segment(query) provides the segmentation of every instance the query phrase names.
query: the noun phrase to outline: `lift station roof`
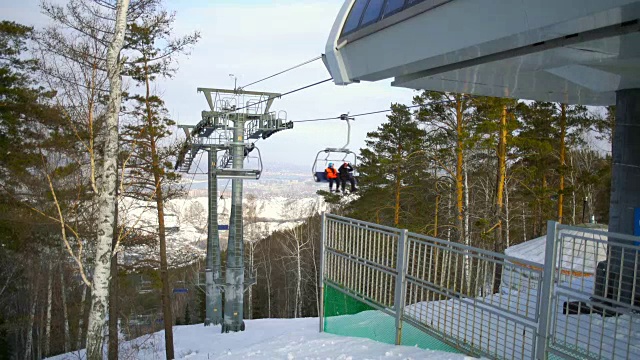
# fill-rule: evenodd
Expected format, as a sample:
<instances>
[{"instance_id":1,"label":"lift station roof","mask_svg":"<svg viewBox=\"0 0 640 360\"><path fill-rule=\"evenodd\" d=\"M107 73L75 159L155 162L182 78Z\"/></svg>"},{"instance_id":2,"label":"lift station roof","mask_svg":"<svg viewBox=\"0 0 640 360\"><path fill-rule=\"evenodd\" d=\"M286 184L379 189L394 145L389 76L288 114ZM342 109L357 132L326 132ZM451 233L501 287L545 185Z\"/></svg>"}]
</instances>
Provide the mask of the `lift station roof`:
<instances>
[{"instance_id":1,"label":"lift station roof","mask_svg":"<svg viewBox=\"0 0 640 360\"><path fill-rule=\"evenodd\" d=\"M615 90L640 88L640 0L346 0L338 14L328 39L324 61L336 84L344 85L355 82L394 78L392 86L502 97L592 105L609 105L615 103Z\"/></svg>"}]
</instances>

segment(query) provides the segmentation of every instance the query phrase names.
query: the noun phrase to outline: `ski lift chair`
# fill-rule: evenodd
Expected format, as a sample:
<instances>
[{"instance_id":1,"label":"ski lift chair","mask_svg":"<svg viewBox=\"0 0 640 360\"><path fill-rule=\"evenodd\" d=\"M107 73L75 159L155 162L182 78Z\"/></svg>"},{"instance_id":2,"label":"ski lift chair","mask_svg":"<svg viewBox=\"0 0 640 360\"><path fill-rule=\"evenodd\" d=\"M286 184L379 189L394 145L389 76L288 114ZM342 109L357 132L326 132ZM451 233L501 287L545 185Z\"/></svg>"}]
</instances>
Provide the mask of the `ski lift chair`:
<instances>
[{"instance_id":1,"label":"ski lift chair","mask_svg":"<svg viewBox=\"0 0 640 360\"><path fill-rule=\"evenodd\" d=\"M357 165L357 157L355 153L347 149L339 148L328 148L318 152L314 162L312 172L314 181L319 182L328 183L325 171L329 163L335 163L336 171L343 162L349 162L354 167ZM354 177L356 177L356 170L354 169ZM327 156L322 156L323 152Z\"/></svg>"},{"instance_id":2,"label":"ski lift chair","mask_svg":"<svg viewBox=\"0 0 640 360\"><path fill-rule=\"evenodd\" d=\"M355 119L345 114L340 115L340 120L343 120L347 122L348 129L347 138L347 142L343 147L337 148L325 148L324 150L320 150L317 154L312 167L312 175L315 182L329 182L324 171L328 166L328 164L333 162L337 165L336 169L345 161L350 163L354 168L357 166L357 156L354 152L349 150L347 147L350 141L350 131L351 129L349 121ZM353 175L357 180L357 174L355 169ZM322 155L324 152L325 156Z\"/></svg>"},{"instance_id":3,"label":"ski lift chair","mask_svg":"<svg viewBox=\"0 0 640 360\"><path fill-rule=\"evenodd\" d=\"M219 167L215 171L218 177L222 179L235 179L258 180L262 174L263 166L260 150L253 143L245 145L243 161L247 161L247 167L243 167L242 169L236 169L232 167L234 159L229 150L218 160ZM255 150L255 152L251 155L249 154Z\"/></svg>"}]
</instances>

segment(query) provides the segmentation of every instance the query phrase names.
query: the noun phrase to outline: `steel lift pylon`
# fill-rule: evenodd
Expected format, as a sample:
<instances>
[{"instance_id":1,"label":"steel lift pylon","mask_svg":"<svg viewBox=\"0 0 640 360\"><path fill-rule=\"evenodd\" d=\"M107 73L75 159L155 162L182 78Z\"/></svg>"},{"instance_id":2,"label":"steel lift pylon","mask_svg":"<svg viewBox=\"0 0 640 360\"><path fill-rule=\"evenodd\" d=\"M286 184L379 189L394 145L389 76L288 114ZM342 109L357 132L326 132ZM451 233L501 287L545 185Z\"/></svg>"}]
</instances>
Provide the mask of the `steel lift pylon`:
<instances>
[{"instance_id":1,"label":"steel lift pylon","mask_svg":"<svg viewBox=\"0 0 640 360\"><path fill-rule=\"evenodd\" d=\"M269 110L273 102L281 94L233 89L198 88L205 96L210 109L201 113L202 119L196 126L179 126L185 130L186 137L175 168L187 173L199 151L208 151L208 201L209 205L207 251L205 276L206 312L205 326L222 324L222 332L244 331L243 297L244 291L256 280L251 277L245 279L243 231L243 180L258 180L262 172L262 162L259 150L251 140L266 139L277 132L292 128L294 123L286 121L286 112L282 111L276 113ZM227 253L227 264L223 281L221 267L217 212L217 178L232 179L232 196ZM255 166L251 168L244 168L245 158L257 158ZM225 305L222 309L222 292L225 296ZM222 152L221 157L217 156L218 152Z\"/></svg>"}]
</instances>

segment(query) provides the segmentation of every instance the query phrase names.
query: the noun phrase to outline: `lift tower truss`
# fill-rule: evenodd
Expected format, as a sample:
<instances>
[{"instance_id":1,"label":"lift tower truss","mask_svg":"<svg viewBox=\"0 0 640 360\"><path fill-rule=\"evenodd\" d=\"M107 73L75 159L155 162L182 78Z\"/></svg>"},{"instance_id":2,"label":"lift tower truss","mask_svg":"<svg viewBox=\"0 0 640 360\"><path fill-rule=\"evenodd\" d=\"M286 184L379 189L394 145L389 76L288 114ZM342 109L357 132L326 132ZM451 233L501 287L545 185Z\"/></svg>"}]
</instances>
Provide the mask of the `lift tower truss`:
<instances>
[{"instance_id":1,"label":"lift tower truss","mask_svg":"<svg viewBox=\"0 0 640 360\"><path fill-rule=\"evenodd\" d=\"M243 180L258 180L262 172L262 163L259 150L251 140L265 139L277 132L293 127L293 122L286 122L286 112L282 111L277 113L270 111L273 101L281 95L267 92L206 88L198 88L198 92L203 92L210 109L202 112L200 122L194 126L181 126L185 131L186 137L175 168L187 173L199 151L208 151L209 213L206 267L206 315L205 326L211 324L222 324L222 332L237 331L244 331L243 312L243 293L256 279L245 280L243 230L243 209L242 204ZM223 282L221 267L217 215L217 178L232 178L232 197L227 254L227 265ZM246 158L255 158L252 168L245 168L244 163ZM224 290L225 302L224 311L222 307L221 290Z\"/></svg>"}]
</instances>

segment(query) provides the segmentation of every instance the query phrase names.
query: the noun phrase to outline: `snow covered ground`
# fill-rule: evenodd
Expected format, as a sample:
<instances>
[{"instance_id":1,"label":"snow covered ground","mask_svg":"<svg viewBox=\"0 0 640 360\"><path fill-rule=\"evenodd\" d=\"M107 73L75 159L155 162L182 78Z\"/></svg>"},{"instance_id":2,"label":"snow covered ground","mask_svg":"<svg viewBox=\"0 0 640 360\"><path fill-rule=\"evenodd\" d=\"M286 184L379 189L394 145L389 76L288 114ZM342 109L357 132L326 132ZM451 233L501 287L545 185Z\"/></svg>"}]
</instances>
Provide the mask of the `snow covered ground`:
<instances>
[{"instance_id":1,"label":"snow covered ground","mask_svg":"<svg viewBox=\"0 0 640 360\"><path fill-rule=\"evenodd\" d=\"M201 324L174 327L175 359L324 359L341 359L345 360L366 359L410 359L453 360L472 359L463 355L438 351L424 350L414 347L390 345L363 338L347 337L318 332L318 318L306 318L302 319L276 319L246 320L246 332L221 334L219 326L205 327ZM163 331L121 344L120 359L164 359L164 336ZM56 356L50 359L58 360L77 359L84 358L84 351Z\"/></svg>"}]
</instances>

